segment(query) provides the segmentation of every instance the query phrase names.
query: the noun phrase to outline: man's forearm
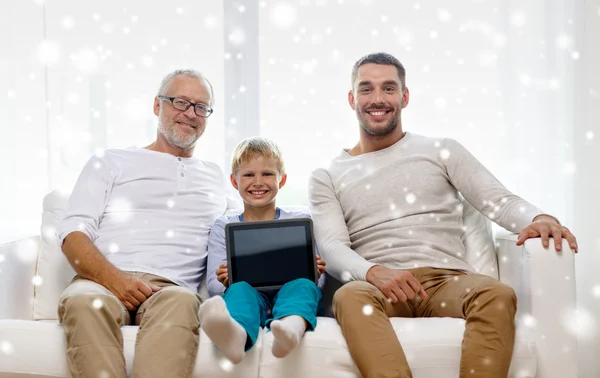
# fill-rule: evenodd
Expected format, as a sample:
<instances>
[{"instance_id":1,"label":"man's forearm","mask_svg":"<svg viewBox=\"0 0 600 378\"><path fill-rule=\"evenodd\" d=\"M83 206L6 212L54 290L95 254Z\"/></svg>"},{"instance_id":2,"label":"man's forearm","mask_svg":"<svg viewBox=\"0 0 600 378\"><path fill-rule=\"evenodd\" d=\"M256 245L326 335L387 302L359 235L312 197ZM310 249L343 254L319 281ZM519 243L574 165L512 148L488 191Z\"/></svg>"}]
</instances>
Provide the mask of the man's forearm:
<instances>
[{"instance_id":1,"label":"man's forearm","mask_svg":"<svg viewBox=\"0 0 600 378\"><path fill-rule=\"evenodd\" d=\"M110 282L111 278L119 274L121 272L107 260L89 238L85 233L75 231L69 234L64 240L62 247L63 252L78 275L82 277L104 285L105 282Z\"/></svg>"}]
</instances>

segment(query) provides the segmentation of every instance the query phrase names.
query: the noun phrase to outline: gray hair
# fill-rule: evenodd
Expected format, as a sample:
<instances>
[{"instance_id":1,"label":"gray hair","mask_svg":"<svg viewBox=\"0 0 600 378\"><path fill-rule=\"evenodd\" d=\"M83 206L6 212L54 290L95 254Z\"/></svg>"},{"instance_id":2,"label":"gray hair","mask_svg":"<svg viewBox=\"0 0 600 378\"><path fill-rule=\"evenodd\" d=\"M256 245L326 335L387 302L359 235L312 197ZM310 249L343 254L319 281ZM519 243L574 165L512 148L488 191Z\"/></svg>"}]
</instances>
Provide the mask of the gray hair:
<instances>
[{"instance_id":1,"label":"gray hair","mask_svg":"<svg viewBox=\"0 0 600 378\"><path fill-rule=\"evenodd\" d=\"M213 90L212 85L206 77L199 72L195 70L191 69L177 69L164 77L158 90L158 95L165 95L168 88L172 80L177 76L182 75L195 78L205 83L208 87L210 92L211 102L211 107L214 102L214 94Z\"/></svg>"},{"instance_id":2,"label":"gray hair","mask_svg":"<svg viewBox=\"0 0 600 378\"><path fill-rule=\"evenodd\" d=\"M406 87L405 82L406 72L404 67L400 61L397 58L390 54L382 52L377 53L372 53L364 56L357 61L354 65L352 71L351 83L351 87L354 88L354 84L356 80L358 74L358 70L362 65L369 64L392 65L396 67L400 81L401 81L402 87Z\"/></svg>"}]
</instances>

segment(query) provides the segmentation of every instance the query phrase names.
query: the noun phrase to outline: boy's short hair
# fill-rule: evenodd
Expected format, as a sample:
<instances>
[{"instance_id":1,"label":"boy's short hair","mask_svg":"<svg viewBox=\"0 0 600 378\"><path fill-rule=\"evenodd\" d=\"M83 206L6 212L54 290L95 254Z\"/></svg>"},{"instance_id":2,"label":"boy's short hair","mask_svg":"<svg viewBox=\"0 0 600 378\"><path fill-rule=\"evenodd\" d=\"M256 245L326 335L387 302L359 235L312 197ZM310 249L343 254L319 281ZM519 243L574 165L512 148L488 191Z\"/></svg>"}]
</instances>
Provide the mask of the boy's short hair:
<instances>
[{"instance_id":1,"label":"boy's short hair","mask_svg":"<svg viewBox=\"0 0 600 378\"><path fill-rule=\"evenodd\" d=\"M248 138L239 143L234 151L231 166L231 172L235 175L240 166L251 159L260 156L273 160L277 166L278 171L280 175L286 174L281 150L277 144L266 138L257 136Z\"/></svg>"}]
</instances>

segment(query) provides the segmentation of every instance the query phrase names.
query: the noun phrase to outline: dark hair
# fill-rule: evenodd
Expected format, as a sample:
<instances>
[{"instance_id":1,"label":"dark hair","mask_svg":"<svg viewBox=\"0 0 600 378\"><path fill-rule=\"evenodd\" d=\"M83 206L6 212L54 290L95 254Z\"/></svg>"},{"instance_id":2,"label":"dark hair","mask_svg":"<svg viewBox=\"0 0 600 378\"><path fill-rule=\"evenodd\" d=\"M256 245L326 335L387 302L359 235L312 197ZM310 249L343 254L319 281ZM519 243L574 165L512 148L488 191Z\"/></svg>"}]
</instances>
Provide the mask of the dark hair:
<instances>
[{"instance_id":1,"label":"dark hair","mask_svg":"<svg viewBox=\"0 0 600 378\"><path fill-rule=\"evenodd\" d=\"M403 87L405 87L405 82L406 72L404 67L400 61L392 55L384 52L377 53L372 53L364 56L357 61L354 65L352 70L351 85L352 89L358 74L359 67L366 64L392 65L396 67L400 81Z\"/></svg>"}]
</instances>

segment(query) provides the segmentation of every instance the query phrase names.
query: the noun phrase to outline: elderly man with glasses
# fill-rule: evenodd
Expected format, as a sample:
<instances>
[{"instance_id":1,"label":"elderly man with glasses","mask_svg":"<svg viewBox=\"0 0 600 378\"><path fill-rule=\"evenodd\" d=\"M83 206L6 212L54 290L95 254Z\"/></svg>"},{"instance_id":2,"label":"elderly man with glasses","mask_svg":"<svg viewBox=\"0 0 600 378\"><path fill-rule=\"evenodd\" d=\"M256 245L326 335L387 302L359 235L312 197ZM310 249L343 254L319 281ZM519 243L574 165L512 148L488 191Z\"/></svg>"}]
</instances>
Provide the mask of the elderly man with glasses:
<instances>
[{"instance_id":1,"label":"elderly man with glasses","mask_svg":"<svg viewBox=\"0 0 600 378\"><path fill-rule=\"evenodd\" d=\"M198 309L200 304L198 289L205 272L207 239L210 225L228 209L224 177L218 166L193 157L196 142L205 130L207 119L212 112L213 89L205 77L193 70L179 70L165 76L154 102L154 112L158 118L157 139L145 148L112 149L96 154L85 165L71 195L64 219L58 231L63 251L77 275L63 293L59 303L59 317L66 334L68 366L72 377L127 377L121 325L139 325L132 377L190 377L194 367L199 335Z\"/></svg>"}]
</instances>

